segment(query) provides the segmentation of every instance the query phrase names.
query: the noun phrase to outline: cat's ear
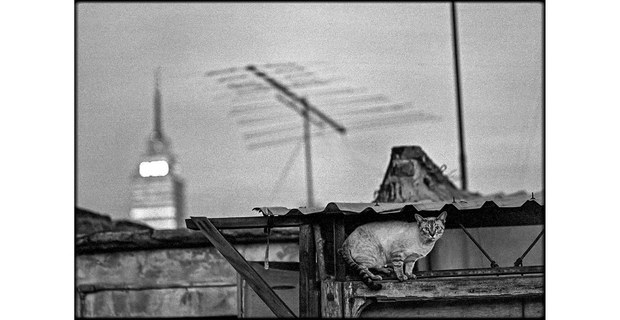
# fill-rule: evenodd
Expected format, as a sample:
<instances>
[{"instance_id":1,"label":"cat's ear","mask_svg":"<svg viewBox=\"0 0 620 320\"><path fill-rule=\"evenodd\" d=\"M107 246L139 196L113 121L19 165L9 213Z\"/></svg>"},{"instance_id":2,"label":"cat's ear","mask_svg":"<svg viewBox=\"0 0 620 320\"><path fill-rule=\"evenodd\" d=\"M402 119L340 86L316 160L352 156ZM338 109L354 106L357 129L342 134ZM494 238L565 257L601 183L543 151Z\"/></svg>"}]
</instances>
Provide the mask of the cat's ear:
<instances>
[{"instance_id":1,"label":"cat's ear","mask_svg":"<svg viewBox=\"0 0 620 320\"><path fill-rule=\"evenodd\" d=\"M445 225L447 215L447 211L445 211L441 213L437 218L437 219L442 221Z\"/></svg>"},{"instance_id":2,"label":"cat's ear","mask_svg":"<svg viewBox=\"0 0 620 320\"><path fill-rule=\"evenodd\" d=\"M421 224L423 220L423 217L420 215L416 213L414 216L418 224Z\"/></svg>"}]
</instances>

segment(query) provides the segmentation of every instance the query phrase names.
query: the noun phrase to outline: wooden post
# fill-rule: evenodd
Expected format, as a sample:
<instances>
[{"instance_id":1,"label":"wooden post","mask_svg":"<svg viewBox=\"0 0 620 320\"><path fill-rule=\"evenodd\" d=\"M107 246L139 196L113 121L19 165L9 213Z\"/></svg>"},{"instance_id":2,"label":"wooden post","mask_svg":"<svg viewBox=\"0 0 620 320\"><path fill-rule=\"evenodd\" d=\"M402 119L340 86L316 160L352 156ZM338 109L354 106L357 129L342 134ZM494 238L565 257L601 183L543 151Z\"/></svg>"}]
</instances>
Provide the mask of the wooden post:
<instances>
[{"instance_id":1,"label":"wooden post","mask_svg":"<svg viewBox=\"0 0 620 320\"><path fill-rule=\"evenodd\" d=\"M252 267L243 257L223 236L207 218L193 219L197 226L213 245L232 266L247 282L255 292L265 303L277 317L282 317L297 318L292 311L276 293L271 288L268 284Z\"/></svg>"},{"instance_id":2,"label":"wooden post","mask_svg":"<svg viewBox=\"0 0 620 320\"><path fill-rule=\"evenodd\" d=\"M335 281L331 279L321 281L321 317L326 318L343 318L342 295L342 282Z\"/></svg>"},{"instance_id":3,"label":"wooden post","mask_svg":"<svg viewBox=\"0 0 620 320\"><path fill-rule=\"evenodd\" d=\"M316 252L316 257L318 272L318 280L321 281L326 279L326 271L324 250L324 241L321 234L321 229L319 224L315 223L313 226L315 244Z\"/></svg>"},{"instance_id":4,"label":"wooden post","mask_svg":"<svg viewBox=\"0 0 620 320\"><path fill-rule=\"evenodd\" d=\"M343 257L338 253L338 249L341 248L346 238L344 222L344 215L338 214L335 220L334 236L335 256L335 276L337 281L344 281L346 276L346 264Z\"/></svg>"},{"instance_id":5,"label":"wooden post","mask_svg":"<svg viewBox=\"0 0 620 320\"><path fill-rule=\"evenodd\" d=\"M346 318L359 318L363 309L373 302L374 299L370 298L361 297L357 297L354 295L352 283L350 282L343 282L343 291L344 311L343 316Z\"/></svg>"},{"instance_id":6,"label":"wooden post","mask_svg":"<svg viewBox=\"0 0 620 320\"><path fill-rule=\"evenodd\" d=\"M311 225L300 225L299 240L299 285L299 299L300 317L319 317L319 294L320 294L316 278L316 261L315 244L313 234L313 229Z\"/></svg>"}]
</instances>

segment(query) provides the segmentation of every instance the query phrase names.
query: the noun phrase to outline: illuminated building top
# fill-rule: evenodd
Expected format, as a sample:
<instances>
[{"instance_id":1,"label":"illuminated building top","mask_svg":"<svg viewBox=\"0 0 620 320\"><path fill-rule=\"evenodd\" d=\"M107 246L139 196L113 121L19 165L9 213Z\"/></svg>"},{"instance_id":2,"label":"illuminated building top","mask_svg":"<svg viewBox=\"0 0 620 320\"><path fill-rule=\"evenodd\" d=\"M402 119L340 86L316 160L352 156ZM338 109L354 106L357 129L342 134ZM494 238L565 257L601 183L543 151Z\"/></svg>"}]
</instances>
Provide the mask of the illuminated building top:
<instances>
[{"instance_id":1,"label":"illuminated building top","mask_svg":"<svg viewBox=\"0 0 620 320\"><path fill-rule=\"evenodd\" d=\"M184 185L182 180L177 174L175 166L176 162L175 158L171 151L169 141L163 132L162 121L162 99L160 89L160 73L158 68L155 78L154 111L154 126L147 143L147 152L142 155L132 178L132 201L130 215L132 219L141 221L154 228L161 229L170 229L182 226L184 217L184 200L183 191Z\"/></svg>"}]
</instances>

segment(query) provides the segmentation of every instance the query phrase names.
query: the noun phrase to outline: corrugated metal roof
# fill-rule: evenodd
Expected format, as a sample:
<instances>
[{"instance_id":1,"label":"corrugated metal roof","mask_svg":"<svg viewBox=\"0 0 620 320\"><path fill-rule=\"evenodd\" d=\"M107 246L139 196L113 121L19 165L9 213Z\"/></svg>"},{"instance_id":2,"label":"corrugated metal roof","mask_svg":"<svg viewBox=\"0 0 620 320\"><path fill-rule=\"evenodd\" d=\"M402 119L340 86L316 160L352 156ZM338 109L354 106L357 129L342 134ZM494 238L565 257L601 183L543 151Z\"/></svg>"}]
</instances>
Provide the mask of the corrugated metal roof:
<instances>
[{"instance_id":1,"label":"corrugated metal roof","mask_svg":"<svg viewBox=\"0 0 620 320\"><path fill-rule=\"evenodd\" d=\"M514 208L519 208L527 204L531 205L535 203L539 206L544 206L544 191L529 193L523 191L506 195L501 193L465 200L443 201L437 202L425 201L406 203L352 203L330 202L323 208L319 207L309 208L303 207L297 208L275 207L259 207L252 209L261 213L266 216L271 215L279 216L288 215L298 215L342 213L346 215L365 213L387 214L408 211L440 211L446 209L446 206L452 206L458 210L473 210L485 207Z\"/></svg>"}]
</instances>

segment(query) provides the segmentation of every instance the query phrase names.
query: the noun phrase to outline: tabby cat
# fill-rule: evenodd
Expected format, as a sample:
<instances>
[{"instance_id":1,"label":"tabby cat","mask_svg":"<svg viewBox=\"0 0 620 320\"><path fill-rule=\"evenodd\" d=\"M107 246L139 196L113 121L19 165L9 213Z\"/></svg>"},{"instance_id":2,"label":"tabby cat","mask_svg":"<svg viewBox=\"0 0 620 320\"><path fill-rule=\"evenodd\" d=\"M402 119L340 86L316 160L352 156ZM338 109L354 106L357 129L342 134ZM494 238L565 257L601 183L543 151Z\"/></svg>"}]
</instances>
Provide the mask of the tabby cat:
<instances>
[{"instance_id":1,"label":"tabby cat","mask_svg":"<svg viewBox=\"0 0 620 320\"><path fill-rule=\"evenodd\" d=\"M393 271L400 281L417 278L412 272L414 265L417 260L426 256L433 248L435 243L442 235L444 231L447 212L443 211L438 217L425 218L415 213L416 222L394 221L374 222L362 225L357 228L348 236L339 252L350 267L358 272L370 289L375 290L381 289L381 285L374 282L383 278L379 275L373 274L369 269L388 274Z\"/></svg>"}]
</instances>

